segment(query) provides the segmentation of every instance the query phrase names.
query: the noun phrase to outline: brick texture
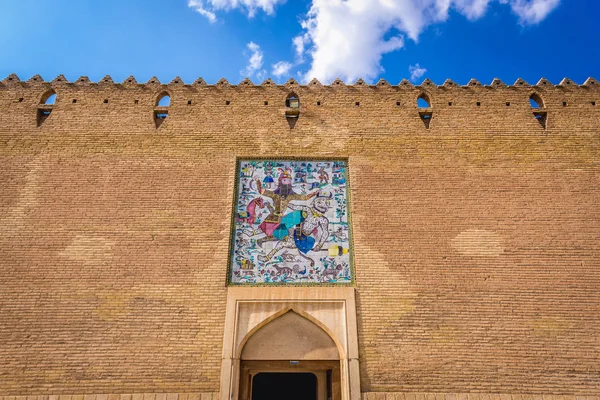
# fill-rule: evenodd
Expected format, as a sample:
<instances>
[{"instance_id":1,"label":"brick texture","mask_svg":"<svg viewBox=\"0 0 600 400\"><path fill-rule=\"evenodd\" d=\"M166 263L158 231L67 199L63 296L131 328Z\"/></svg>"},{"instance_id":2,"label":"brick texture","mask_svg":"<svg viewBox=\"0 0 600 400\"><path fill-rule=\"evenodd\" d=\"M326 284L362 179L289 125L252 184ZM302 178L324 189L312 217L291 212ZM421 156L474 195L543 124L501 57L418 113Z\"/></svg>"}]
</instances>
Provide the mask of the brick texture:
<instances>
[{"instance_id":1,"label":"brick texture","mask_svg":"<svg viewBox=\"0 0 600 400\"><path fill-rule=\"evenodd\" d=\"M21 82L15 77L0 82L0 390L1 400L54 400L205 400L218 391L226 293L227 258L236 157L349 157L356 270L361 376L365 399L443 400L466 399L556 400L573 400L600 394L600 85L592 79L580 86L566 80L560 83L471 85L348 85L230 85L88 82ZM40 98L52 87L58 98L48 118L38 128L36 118ZM157 95L167 90L172 99L166 120L157 129L153 118ZM285 97L293 90L301 100L300 116L292 129L285 117ZM528 96L535 91L543 98L548 121L544 130L533 115ZM422 91L428 93L433 114L428 130L420 117L415 100Z\"/></svg>"}]
</instances>

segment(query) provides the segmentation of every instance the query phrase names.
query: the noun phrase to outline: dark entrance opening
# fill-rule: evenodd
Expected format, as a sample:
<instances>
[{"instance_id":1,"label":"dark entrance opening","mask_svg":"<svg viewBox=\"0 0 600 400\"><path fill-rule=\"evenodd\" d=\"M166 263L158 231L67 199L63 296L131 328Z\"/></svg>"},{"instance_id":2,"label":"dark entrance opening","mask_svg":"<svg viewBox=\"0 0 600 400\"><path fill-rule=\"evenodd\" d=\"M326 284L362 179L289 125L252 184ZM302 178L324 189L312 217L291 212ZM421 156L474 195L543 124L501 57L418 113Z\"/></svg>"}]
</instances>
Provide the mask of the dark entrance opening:
<instances>
[{"instance_id":1,"label":"dark entrance opening","mask_svg":"<svg viewBox=\"0 0 600 400\"><path fill-rule=\"evenodd\" d=\"M252 400L279 400L283 399L290 400L317 400L317 377L311 373L276 373L264 372L255 375L252 382Z\"/></svg>"}]
</instances>

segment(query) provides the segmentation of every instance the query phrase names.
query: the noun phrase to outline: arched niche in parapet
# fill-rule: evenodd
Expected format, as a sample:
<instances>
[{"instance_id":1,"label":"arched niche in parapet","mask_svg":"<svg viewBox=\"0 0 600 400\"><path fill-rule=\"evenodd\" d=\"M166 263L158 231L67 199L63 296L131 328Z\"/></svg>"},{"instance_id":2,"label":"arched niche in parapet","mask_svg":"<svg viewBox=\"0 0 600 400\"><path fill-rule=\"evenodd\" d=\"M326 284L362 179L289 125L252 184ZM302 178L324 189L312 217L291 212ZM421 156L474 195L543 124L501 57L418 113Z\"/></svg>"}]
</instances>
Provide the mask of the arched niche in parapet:
<instances>
[{"instance_id":1,"label":"arched niche in parapet","mask_svg":"<svg viewBox=\"0 0 600 400\"><path fill-rule=\"evenodd\" d=\"M154 121L157 128L161 126L168 116L169 112L169 108L171 103L171 94L167 91L162 91L157 95L155 103L154 112Z\"/></svg>"},{"instance_id":2,"label":"arched niche in parapet","mask_svg":"<svg viewBox=\"0 0 600 400\"><path fill-rule=\"evenodd\" d=\"M417 98L417 104L418 108L431 108L431 102L430 98L428 94L424 92L421 92Z\"/></svg>"},{"instance_id":3,"label":"arched niche in parapet","mask_svg":"<svg viewBox=\"0 0 600 400\"><path fill-rule=\"evenodd\" d=\"M538 108L543 108L545 107L544 102L542 98L538 93L535 92L531 94L529 99L531 107L535 109Z\"/></svg>"},{"instance_id":4,"label":"arched niche in parapet","mask_svg":"<svg viewBox=\"0 0 600 400\"><path fill-rule=\"evenodd\" d=\"M40 104L47 105L54 105L56 101L57 97L56 93L52 88L44 93L40 100Z\"/></svg>"},{"instance_id":5,"label":"arched niche in parapet","mask_svg":"<svg viewBox=\"0 0 600 400\"><path fill-rule=\"evenodd\" d=\"M429 128L430 122L432 118L433 114L430 96L425 92L421 92L416 100L418 109L419 111L419 115L424 124L426 128Z\"/></svg>"},{"instance_id":6,"label":"arched niche in parapet","mask_svg":"<svg viewBox=\"0 0 600 400\"><path fill-rule=\"evenodd\" d=\"M154 105L161 107L170 107L171 97L168 91L162 91L157 97L156 104Z\"/></svg>"},{"instance_id":7,"label":"arched niche in parapet","mask_svg":"<svg viewBox=\"0 0 600 400\"><path fill-rule=\"evenodd\" d=\"M329 333L312 321L292 310L286 310L281 314L274 316L250 332L241 344L240 360L296 360L300 361L315 360L340 360L340 352L336 343Z\"/></svg>"},{"instance_id":8,"label":"arched niche in parapet","mask_svg":"<svg viewBox=\"0 0 600 400\"><path fill-rule=\"evenodd\" d=\"M57 96L56 92L52 89L45 91L41 97L37 109L36 121L38 127L42 125L48 118L51 114L53 110L55 104L57 100Z\"/></svg>"},{"instance_id":9,"label":"arched niche in parapet","mask_svg":"<svg viewBox=\"0 0 600 400\"><path fill-rule=\"evenodd\" d=\"M299 97L296 93L292 91L286 96L285 103L286 110L285 113L286 118L291 129L294 127L296 122L299 117L300 113L300 101Z\"/></svg>"},{"instance_id":10,"label":"arched niche in parapet","mask_svg":"<svg viewBox=\"0 0 600 400\"><path fill-rule=\"evenodd\" d=\"M546 129L547 123L547 112L545 109L545 104L542 97L537 93L533 91L529 98L530 105L532 109L534 118L539 122L543 129Z\"/></svg>"}]
</instances>

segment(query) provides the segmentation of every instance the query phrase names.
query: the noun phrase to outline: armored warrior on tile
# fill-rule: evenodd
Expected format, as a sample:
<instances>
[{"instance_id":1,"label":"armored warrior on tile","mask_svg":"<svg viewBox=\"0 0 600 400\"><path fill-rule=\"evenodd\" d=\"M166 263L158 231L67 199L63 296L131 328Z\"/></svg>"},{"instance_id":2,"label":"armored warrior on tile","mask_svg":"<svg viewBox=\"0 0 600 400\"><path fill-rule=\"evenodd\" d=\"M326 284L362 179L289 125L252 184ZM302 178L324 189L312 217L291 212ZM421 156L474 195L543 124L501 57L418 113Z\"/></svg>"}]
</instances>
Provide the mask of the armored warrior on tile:
<instances>
[{"instance_id":1,"label":"armored warrior on tile","mask_svg":"<svg viewBox=\"0 0 600 400\"><path fill-rule=\"evenodd\" d=\"M250 232L248 236L253 236L263 234L266 236L259 240L262 242L270 240L281 240L288 236L289 228L294 226L301 222L291 213L284 216L283 213L287 209L290 202L296 200L308 200L317 194L317 192L305 195L294 192L292 184L292 171L289 169L280 169L280 173L278 179L278 185L277 189L273 191L264 189L258 179L256 182L259 194L272 199L273 205L270 209L271 212L263 221L256 230Z\"/></svg>"},{"instance_id":2,"label":"armored warrior on tile","mask_svg":"<svg viewBox=\"0 0 600 400\"><path fill-rule=\"evenodd\" d=\"M331 193L327 194L319 191L317 196L313 201L310 207L302 205L289 204L286 206L294 211L286 215L289 221L297 221L290 231L267 256L259 256L259 260L263 262L268 262L283 249L290 248L297 248L300 256L308 260L312 267L315 261L306 255L309 251L320 252L330 235L329 228L329 221L326 214L329 209L332 197Z\"/></svg>"}]
</instances>

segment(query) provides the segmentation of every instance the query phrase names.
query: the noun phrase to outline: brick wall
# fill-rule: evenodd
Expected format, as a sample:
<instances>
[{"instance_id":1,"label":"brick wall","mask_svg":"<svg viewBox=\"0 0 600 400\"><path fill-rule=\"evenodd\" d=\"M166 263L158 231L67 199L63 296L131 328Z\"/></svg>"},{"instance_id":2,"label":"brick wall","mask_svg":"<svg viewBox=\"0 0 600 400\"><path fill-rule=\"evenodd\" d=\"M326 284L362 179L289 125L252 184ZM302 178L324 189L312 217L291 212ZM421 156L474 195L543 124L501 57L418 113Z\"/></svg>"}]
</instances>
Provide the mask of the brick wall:
<instances>
[{"instance_id":1,"label":"brick wall","mask_svg":"<svg viewBox=\"0 0 600 400\"><path fill-rule=\"evenodd\" d=\"M0 395L77 395L107 393L168 393L205 398L218 391L226 291L225 282L236 157L349 157L355 251L362 389L372 400L410 393L473 393L597 395L600 390L600 85L592 79L580 86L572 82L504 85L435 85L426 80L421 86L310 84L216 85L150 82L146 84L55 80L20 82L15 75L0 85ZM284 99L292 90L301 98L301 115L292 130L284 117ZM38 128L35 115L41 98L52 87L59 98L44 123ZM172 98L167 119L157 129L153 117L157 96L166 89ZM541 94L548 116L545 130L533 116L528 97L534 92ZM428 130L420 117L415 100L422 91L430 97L433 115Z\"/></svg>"}]
</instances>

